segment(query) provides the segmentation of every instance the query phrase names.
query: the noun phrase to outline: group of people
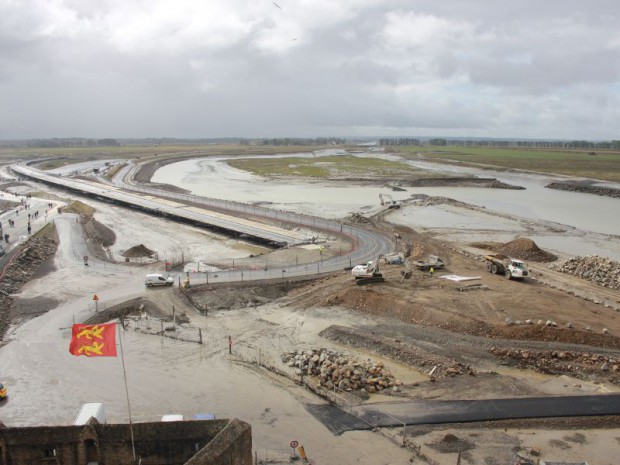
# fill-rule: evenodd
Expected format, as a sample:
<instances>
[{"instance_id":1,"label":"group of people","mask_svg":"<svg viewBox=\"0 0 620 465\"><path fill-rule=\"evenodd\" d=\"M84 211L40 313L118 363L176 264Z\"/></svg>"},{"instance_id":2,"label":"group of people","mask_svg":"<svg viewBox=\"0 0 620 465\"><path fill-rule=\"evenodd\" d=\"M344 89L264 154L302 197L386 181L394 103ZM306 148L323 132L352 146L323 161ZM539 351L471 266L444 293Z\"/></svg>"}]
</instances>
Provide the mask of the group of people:
<instances>
[{"instance_id":1,"label":"group of people","mask_svg":"<svg viewBox=\"0 0 620 465\"><path fill-rule=\"evenodd\" d=\"M37 210L32 213L28 213L27 231L30 235L32 231L31 220L37 219L39 216L39 211ZM3 238L6 243L10 243L9 242L10 237L8 233L3 234L2 227L2 222L0 222L0 240ZM31 205L27 203L23 198L22 201L22 208L27 210L31 208ZM15 227L15 221L9 218L7 221L9 227ZM15 210L15 216L19 216L19 208ZM49 209L53 207L53 203L49 202L48 205ZM47 218L47 209L46 211L46 220ZM29 198L30 196L26 197Z\"/></svg>"}]
</instances>

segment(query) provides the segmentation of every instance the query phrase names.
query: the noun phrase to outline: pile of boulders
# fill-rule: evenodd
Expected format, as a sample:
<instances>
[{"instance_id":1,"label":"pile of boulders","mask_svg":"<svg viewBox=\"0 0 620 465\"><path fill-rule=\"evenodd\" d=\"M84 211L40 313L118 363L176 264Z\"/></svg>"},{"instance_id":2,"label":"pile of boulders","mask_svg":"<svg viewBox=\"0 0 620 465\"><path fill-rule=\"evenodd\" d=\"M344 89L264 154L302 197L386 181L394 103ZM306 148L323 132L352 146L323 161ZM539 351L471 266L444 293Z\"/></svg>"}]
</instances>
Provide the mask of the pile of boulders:
<instances>
[{"instance_id":1,"label":"pile of boulders","mask_svg":"<svg viewBox=\"0 0 620 465\"><path fill-rule=\"evenodd\" d=\"M12 260L9 265L6 266L0 279L0 292L7 293L13 293L19 290L24 283L28 281L31 277L39 268L42 262L55 253L57 246L54 240L46 237L35 237L27 242Z\"/></svg>"},{"instance_id":2,"label":"pile of boulders","mask_svg":"<svg viewBox=\"0 0 620 465\"><path fill-rule=\"evenodd\" d=\"M11 294L17 293L26 282L30 280L32 276L46 259L55 253L57 246L55 241L46 237L35 237L26 242L21 249L16 252L10 263L0 270L0 338L3 336L10 323L10 309L12 305L12 299Z\"/></svg>"},{"instance_id":3,"label":"pile of boulders","mask_svg":"<svg viewBox=\"0 0 620 465\"><path fill-rule=\"evenodd\" d=\"M615 261L605 257L594 255L593 256L577 257L573 257L561 264L557 265L552 265L551 268L564 273L572 274L604 287L620 290L620 262Z\"/></svg>"},{"instance_id":4,"label":"pile of boulders","mask_svg":"<svg viewBox=\"0 0 620 465\"><path fill-rule=\"evenodd\" d=\"M370 223L369 219L363 215L357 212L352 212L347 216L345 217L345 221L349 223L364 224Z\"/></svg>"},{"instance_id":5,"label":"pile of boulders","mask_svg":"<svg viewBox=\"0 0 620 465\"><path fill-rule=\"evenodd\" d=\"M281 358L283 363L287 363L289 367L294 367L298 376L313 376L317 377L320 385L330 389L337 388L348 392L362 390L371 393L379 392L388 388L397 391L402 382L395 379L389 370L385 368L382 362L361 361L353 357L348 357L337 352L325 349L310 349L284 353Z\"/></svg>"},{"instance_id":6,"label":"pile of boulders","mask_svg":"<svg viewBox=\"0 0 620 465\"><path fill-rule=\"evenodd\" d=\"M584 181L574 181L552 182L544 187L549 188L576 192L581 192L616 198L620 198L620 189L595 185L592 181L586 180Z\"/></svg>"},{"instance_id":7,"label":"pile of boulders","mask_svg":"<svg viewBox=\"0 0 620 465\"><path fill-rule=\"evenodd\" d=\"M620 384L620 358L613 357L585 352L555 351L537 351L520 349L492 347L489 352L504 361L511 361L521 368L533 369L542 373L555 374L566 374L583 379L605 379L616 384Z\"/></svg>"}]
</instances>

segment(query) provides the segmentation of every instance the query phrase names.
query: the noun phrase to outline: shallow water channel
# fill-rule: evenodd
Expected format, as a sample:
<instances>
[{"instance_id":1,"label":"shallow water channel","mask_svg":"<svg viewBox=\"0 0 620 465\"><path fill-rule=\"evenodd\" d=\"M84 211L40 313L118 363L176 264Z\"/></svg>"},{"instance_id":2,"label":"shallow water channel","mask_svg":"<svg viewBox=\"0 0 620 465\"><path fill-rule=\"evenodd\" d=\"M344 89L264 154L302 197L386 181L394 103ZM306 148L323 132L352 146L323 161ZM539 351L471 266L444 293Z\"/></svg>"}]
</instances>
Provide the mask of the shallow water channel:
<instances>
[{"instance_id":1,"label":"shallow water channel","mask_svg":"<svg viewBox=\"0 0 620 465\"><path fill-rule=\"evenodd\" d=\"M567 179L551 175L493 171L455 165L438 164L424 161L402 161L417 168L443 173L448 176L463 175L496 178L506 183L526 187L525 191L468 187L431 187L409 188L402 192L392 192L384 187L364 186L317 180L300 181L270 180L230 167L224 158L187 160L162 167L154 174L153 181L175 185L204 196L252 203L272 204L273 208L312 214L328 218L341 218L352 212L366 212L379 206L379 193L389 193L395 200L403 200L414 194L424 194L451 198L487 209L489 214L472 215L468 209L458 212L446 208L420 207L408 207L391 216L390 221L428 230L441 237L458 241L511 240L519 236L531 237L541 246L564 255L582 255L597 254L620 260L620 199L544 188L550 181ZM393 159L400 159L394 155L373 153L361 155ZM507 219L498 217L495 212L515 217L512 225L506 224ZM535 223L543 223L545 227L535 228ZM462 222L470 223L468 227L463 227ZM620 186L606 183L614 188Z\"/></svg>"}]
</instances>

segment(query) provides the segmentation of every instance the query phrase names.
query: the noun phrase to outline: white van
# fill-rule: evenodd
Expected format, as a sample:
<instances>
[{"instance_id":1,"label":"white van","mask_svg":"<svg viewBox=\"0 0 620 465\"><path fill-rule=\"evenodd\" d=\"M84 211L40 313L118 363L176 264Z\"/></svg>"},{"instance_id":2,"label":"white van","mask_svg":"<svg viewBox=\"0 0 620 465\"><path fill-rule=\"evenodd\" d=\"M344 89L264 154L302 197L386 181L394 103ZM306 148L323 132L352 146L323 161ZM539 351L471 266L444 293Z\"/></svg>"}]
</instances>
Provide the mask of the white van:
<instances>
[{"instance_id":1,"label":"white van","mask_svg":"<svg viewBox=\"0 0 620 465\"><path fill-rule=\"evenodd\" d=\"M145 277L145 284L147 287L158 286L172 286L174 282L173 278L169 276L165 277L161 274L147 274Z\"/></svg>"},{"instance_id":2,"label":"white van","mask_svg":"<svg viewBox=\"0 0 620 465\"><path fill-rule=\"evenodd\" d=\"M100 424L106 424L106 418L104 408L102 403L87 403L83 404L74 422L74 425L85 425L91 418L95 418Z\"/></svg>"},{"instance_id":3,"label":"white van","mask_svg":"<svg viewBox=\"0 0 620 465\"><path fill-rule=\"evenodd\" d=\"M163 415L161 421L164 422L184 421L184 416L181 414L165 414L167 415Z\"/></svg>"}]
</instances>

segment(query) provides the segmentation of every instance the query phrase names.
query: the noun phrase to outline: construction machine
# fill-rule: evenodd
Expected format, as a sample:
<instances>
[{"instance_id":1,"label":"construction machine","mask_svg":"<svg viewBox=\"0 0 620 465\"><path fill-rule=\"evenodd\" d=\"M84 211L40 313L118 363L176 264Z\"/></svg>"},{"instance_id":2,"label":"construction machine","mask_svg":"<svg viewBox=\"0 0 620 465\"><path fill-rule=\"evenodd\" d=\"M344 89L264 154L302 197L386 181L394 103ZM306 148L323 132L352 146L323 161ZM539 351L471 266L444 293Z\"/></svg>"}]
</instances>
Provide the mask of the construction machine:
<instances>
[{"instance_id":1,"label":"construction machine","mask_svg":"<svg viewBox=\"0 0 620 465\"><path fill-rule=\"evenodd\" d=\"M377 259L364 264L358 265L352 268L351 272L355 279L357 285L361 285L373 283L384 282L385 280L382 274L379 269L379 261L383 258L383 254L380 254Z\"/></svg>"},{"instance_id":2,"label":"construction machine","mask_svg":"<svg viewBox=\"0 0 620 465\"><path fill-rule=\"evenodd\" d=\"M435 270L443 269L445 265L443 260L439 257L434 255L430 255L426 261L420 260L414 262L414 264L418 270L423 271L428 271L432 268Z\"/></svg>"},{"instance_id":3,"label":"construction machine","mask_svg":"<svg viewBox=\"0 0 620 465\"><path fill-rule=\"evenodd\" d=\"M487 262L487 269L490 273L497 274L503 274L508 279L522 280L529 275L529 271L526 265L522 260L514 259L502 254L496 254L492 255L487 255L483 257Z\"/></svg>"},{"instance_id":4,"label":"construction machine","mask_svg":"<svg viewBox=\"0 0 620 465\"><path fill-rule=\"evenodd\" d=\"M380 192L379 196L381 205L390 209L400 208L400 202L394 200L391 195L387 194L381 194Z\"/></svg>"}]
</instances>

